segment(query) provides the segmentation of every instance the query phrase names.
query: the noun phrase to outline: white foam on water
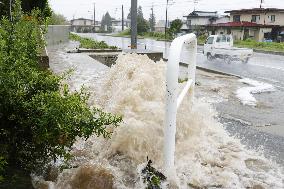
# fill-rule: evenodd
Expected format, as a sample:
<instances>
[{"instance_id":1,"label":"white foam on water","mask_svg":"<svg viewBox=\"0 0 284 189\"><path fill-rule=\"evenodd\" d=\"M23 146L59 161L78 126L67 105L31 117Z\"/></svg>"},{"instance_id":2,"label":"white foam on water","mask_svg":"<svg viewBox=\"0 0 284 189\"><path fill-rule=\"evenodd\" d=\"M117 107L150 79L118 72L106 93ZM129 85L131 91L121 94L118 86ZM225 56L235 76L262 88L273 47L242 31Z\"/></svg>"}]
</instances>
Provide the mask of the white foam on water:
<instances>
[{"instance_id":1,"label":"white foam on water","mask_svg":"<svg viewBox=\"0 0 284 189\"><path fill-rule=\"evenodd\" d=\"M144 164L148 156L153 162L153 166L162 172L163 158L163 146L166 84L165 80L166 66L164 62L154 63L145 56L132 54L133 55L120 55L116 63L100 80L93 83L90 89L93 95L94 105L98 105L107 111L123 116L123 123L117 128L113 128L113 134L111 139L93 136L86 141L79 138L72 151L74 158L71 163L78 168L64 170L59 176L53 187L57 189L75 189L80 183L83 188L99 188L94 184L94 180L107 188L105 181L113 181L113 188L140 189L145 187L138 172ZM271 189L283 188L283 171L278 165L263 157L260 153L246 149L237 139L230 137L219 122L214 118L217 112L202 100L195 99L193 106L190 106L189 99L185 99L178 112L177 124L175 161L178 186L169 188L190 188L188 184L200 187L212 188L216 187L225 188L245 188L259 185ZM102 179L101 175L109 175Z\"/></svg>"},{"instance_id":2,"label":"white foam on water","mask_svg":"<svg viewBox=\"0 0 284 189\"><path fill-rule=\"evenodd\" d=\"M245 84L251 85L254 87L244 87L237 90L236 93L237 98L240 100L243 105L255 106L257 105L257 101L253 95L253 94L257 94L265 92L271 92L275 91L275 87L270 84L253 80L248 78L243 78L245 79L240 79L239 81Z\"/></svg>"}]
</instances>

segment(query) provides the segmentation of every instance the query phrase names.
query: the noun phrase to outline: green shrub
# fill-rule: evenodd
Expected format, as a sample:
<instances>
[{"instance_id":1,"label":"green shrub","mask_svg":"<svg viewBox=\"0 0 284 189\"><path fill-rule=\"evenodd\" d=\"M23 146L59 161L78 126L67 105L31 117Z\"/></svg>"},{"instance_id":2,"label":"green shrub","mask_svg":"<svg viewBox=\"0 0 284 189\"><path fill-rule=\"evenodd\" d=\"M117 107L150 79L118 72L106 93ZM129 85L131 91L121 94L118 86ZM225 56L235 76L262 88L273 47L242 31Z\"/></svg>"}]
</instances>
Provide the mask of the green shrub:
<instances>
[{"instance_id":1,"label":"green shrub","mask_svg":"<svg viewBox=\"0 0 284 189\"><path fill-rule=\"evenodd\" d=\"M93 49L117 49L117 47L115 46L109 46L103 41L99 41L99 42L89 38L85 38L81 37L80 36L76 34L70 33L69 38L71 40L77 41L80 42L80 48Z\"/></svg>"},{"instance_id":2,"label":"green shrub","mask_svg":"<svg viewBox=\"0 0 284 189\"><path fill-rule=\"evenodd\" d=\"M257 42L251 39L248 39L243 41L239 40L234 41L234 45L238 47L243 47L256 49L260 50L275 51L284 51L284 43L268 42Z\"/></svg>"},{"instance_id":3,"label":"green shrub","mask_svg":"<svg viewBox=\"0 0 284 189\"><path fill-rule=\"evenodd\" d=\"M207 38L207 36L203 34L204 35L201 35L197 37L198 43L199 44L204 44Z\"/></svg>"},{"instance_id":4,"label":"green shrub","mask_svg":"<svg viewBox=\"0 0 284 189\"><path fill-rule=\"evenodd\" d=\"M111 133L107 126L113 125L115 128L122 120L121 116L116 116L106 113L99 109L95 108L89 108L87 101L89 96L83 89L77 92L71 93L66 85L61 84L62 77L57 76L48 71L44 71L39 68L38 61L38 52L40 52L44 43L41 39L41 32L39 28L40 23L37 14L29 15L22 15L18 7L12 23L4 18L0 22L0 128L0 157L4 157L10 167L15 167L29 171L35 171L43 167L46 163L59 157L63 157L68 158L70 148L78 137L82 137L86 139L94 134L98 136L110 137ZM3 167L2 159L0 159L0 172Z\"/></svg>"}]
</instances>

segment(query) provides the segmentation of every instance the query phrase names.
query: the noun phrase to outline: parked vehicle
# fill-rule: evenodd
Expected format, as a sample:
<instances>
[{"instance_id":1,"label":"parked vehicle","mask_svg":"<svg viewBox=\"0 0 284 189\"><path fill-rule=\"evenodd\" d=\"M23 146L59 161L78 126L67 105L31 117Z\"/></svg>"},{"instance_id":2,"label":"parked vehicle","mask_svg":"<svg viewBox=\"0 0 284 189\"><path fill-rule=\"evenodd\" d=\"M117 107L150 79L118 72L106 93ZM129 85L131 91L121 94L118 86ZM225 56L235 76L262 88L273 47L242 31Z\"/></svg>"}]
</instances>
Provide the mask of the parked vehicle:
<instances>
[{"instance_id":1,"label":"parked vehicle","mask_svg":"<svg viewBox=\"0 0 284 189\"><path fill-rule=\"evenodd\" d=\"M250 57L252 57L253 53L252 49L245 48L241 48L233 47L233 39L231 35L210 35L207 39L204 45L204 52L203 50L204 55L206 55L208 60L211 61L216 58L218 58L223 59L226 63L230 63L232 61L243 61L241 62L246 63L248 62Z\"/></svg>"}]
</instances>

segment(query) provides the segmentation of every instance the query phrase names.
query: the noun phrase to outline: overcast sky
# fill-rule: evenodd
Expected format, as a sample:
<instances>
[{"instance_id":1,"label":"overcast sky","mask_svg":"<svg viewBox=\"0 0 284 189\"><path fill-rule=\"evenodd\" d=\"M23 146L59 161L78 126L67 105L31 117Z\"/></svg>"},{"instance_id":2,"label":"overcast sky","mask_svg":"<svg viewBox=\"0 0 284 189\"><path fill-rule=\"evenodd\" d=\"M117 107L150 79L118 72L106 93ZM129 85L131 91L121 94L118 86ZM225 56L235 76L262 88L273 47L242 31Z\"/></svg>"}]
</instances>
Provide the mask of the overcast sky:
<instances>
[{"instance_id":1,"label":"overcast sky","mask_svg":"<svg viewBox=\"0 0 284 189\"><path fill-rule=\"evenodd\" d=\"M92 19L93 17L93 12L94 2L96 5L96 20L101 20L103 14L108 11L112 17L117 18L117 19L121 18L121 6L123 3L125 12L125 17L127 16L131 4L131 0L49 0L52 8L55 12L62 14L69 19L82 17ZM261 0L169 0L170 4L169 9L169 19L182 18L182 16L186 15L193 11L195 6L195 10L210 11L217 11L221 13L227 10L237 9L244 8L255 8L259 6ZM141 5L143 10L144 18L148 19L151 12L151 8L153 4L153 6L155 15L157 20L165 19L166 0L138 0L138 5ZM284 8L284 0L265 0L265 7ZM198 1L198 4L194 3L194 1Z\"/></svg>"}]
</instances>

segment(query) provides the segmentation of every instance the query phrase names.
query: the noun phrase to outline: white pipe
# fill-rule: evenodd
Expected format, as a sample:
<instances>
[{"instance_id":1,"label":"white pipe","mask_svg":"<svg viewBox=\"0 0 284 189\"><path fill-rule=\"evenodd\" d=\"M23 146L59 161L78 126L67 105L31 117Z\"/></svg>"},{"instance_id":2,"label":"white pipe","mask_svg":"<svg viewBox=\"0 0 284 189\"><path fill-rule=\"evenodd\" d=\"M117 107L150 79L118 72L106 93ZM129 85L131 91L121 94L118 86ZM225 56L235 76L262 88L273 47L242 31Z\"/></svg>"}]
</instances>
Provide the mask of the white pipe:
<instances>
[{"instance_id":1,"label":"white pipe","mask_svg":"<svg viewBox=\"0 0 284 189\"><path fill-rule=\"evenodd\" d=\"M177 99L177 109L178 109L182 101L189 90L192 86L193 82L193 81L191 78L189 81L188 80L186 85L180 94Z\"/></svg>"},{"instance_id":2,"label":"white pipe","mask_svg":"<svg viewBox=\"0 0 284 189\"><path fill-rule=\"evenodd\" d=\"M167 90L166 95L166 109L165 120L164 143L164 167L166 175L170 175L171 173L175 173L174 164L175 143L176 125L176 117L178 105L181 103L183 97L185 96L186 92L182 92L179 100L177 100L178 94L178 83L179 65L181 53L184 48L189 48L190 54L187 55L189 60L190 60L188 68L188 82L184 91L190 89L191 95L193 95L194 86L195 82L196 56L197 52L197 42L195 34L189 34L176 38L172 43L170 48L169 59L167 64L166 87Z\"/></svg>"}]
</instances>

